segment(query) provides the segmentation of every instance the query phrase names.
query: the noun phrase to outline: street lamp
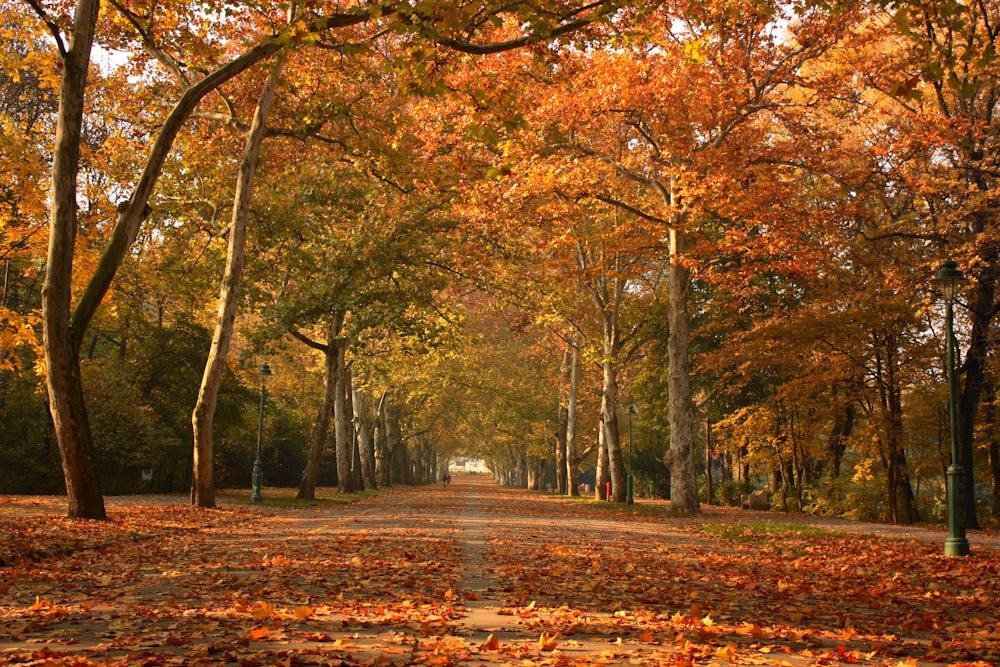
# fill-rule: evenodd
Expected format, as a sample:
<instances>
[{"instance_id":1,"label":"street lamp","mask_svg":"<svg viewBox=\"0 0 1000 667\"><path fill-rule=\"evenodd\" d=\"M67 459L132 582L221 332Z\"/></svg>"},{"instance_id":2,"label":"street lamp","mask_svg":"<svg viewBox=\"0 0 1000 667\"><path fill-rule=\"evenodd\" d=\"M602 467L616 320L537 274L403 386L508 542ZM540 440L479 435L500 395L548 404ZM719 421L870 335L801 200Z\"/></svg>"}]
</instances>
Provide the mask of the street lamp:
<instances>
[{"instance_id":1,"label":"street lamp","mask_svg":"<svg viewBox=\"0 0 1000 667\"><path fill-rule=\"evenodd\" d=\"M258 372L261 382L261 394L256 454L256 458L253 465L251 502L257 504L262 503L262 496L261 492L262 482L262 465L261 454L262 432L265 402L266 398L266 384L272 373L268 364L264 363L260 368Z\"/></svg>"},{"instance_id":2,"label":"street lamp","mask_svg":"<svg viewBox=\"0 0 1000 667\"><path fill-rule=\"evenodd\" d=\"M935 274L934 279L940 293L946 300L946 359L949 394L950 438L951 463L947 469L948 536L944 544L945 556L967 556L970 552L970 547L966 537L964 521L961 515L961 485L965 469L960 465L958 446L957 384L955 366L954 333L954 311L953 307L957 291L966 284L967 280L955 261L948 260L943 262Z\"/></svg>"},{"instance_id":3,"label":"street lamp","mask_svg":"<svg viewBox=\"0 0 1000 667\"><path fill-rule=\"evenodd\" d=\"M634 405L629 405L626 409L626 413L629 417L628 429L629 431L628 454L628 468L626 484L626 504L634 504L632 465L632 416L636 413L636 409Z\"/></svg>"}]
</instances>

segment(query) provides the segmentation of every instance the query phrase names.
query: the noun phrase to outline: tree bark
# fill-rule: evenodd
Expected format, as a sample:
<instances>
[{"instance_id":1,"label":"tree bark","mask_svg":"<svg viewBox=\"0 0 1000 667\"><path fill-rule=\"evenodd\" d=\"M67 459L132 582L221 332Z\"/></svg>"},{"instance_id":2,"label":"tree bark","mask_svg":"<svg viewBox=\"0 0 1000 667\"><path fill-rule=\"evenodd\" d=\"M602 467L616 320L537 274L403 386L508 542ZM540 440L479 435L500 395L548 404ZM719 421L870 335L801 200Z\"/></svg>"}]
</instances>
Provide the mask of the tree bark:
<instances>
[{"instance_id":1,"label":"tree bark","mask_svg":"<svg viewBox=\"0 0 1000 667\"><path fill-rule=\"evenodd\" d=\"M690 283L690 272L683 262L686 249L685 230L679 226L670 230L670 269L668 279L669 302L668 323L670 329L668 337L668 377L670 445L664 460L670 470L671 488L670 498L672 511L682 514L694 513L700 510L695 473L693 450L693 427L694 417L690 396L689 361L688 356L689 336L688 291Z\"/></svg>"},{"instance_id":2,"label":"tree bark","mask_svg":"<svg viewBox=\"0 0 1000 667\"><path fill-rule=\"evenodd\" d=\"M627 495L625 465L624 467L617 410L617 397L618 393L617 370L611 360L607 357L602 365L603 377L603 393L602 404L603 424L605 432L605 442L608 455L609 475L612 486L612 497L607 499L614 502L625 503Z\"/></svg>"},{"instance_id":3,"label":"tree bark","mask_svg":"<svg viewBox=\"0 0 1000 667\"><path fill-rule=\"evenodd\" d=\"M986 375L987 361L991 349L990 334L997 279L997 269L992 265L988 265L986 270L979 272L973 296L972 321L969 345L962 368L966 373L958 401L959 417L959 453L964 472L962 493L965 527L969 529L979 529L975 493L974 449L975 425Z\"/></svg>"},{"instance_id":4,"label":"tree bark","mask_svg":"<svg viewBox=\"0 0 1000 667\"><path fill-rule=\"evenodd\" d=\"M334 422L336 446L336 459L339 491L343 493L349 493L355 490L354 482L352 474L352 446L350 416L350 412L347 399L347 393L350 388L346 366L346 350L349 342L343 338L339 338L329 343L336 357L336 367L334 397Z\"/></svg>"},{"instance_id":5,"label":"tree bark","mask_svg":"<svg viewBox=\"0 0 1000 667\"><path fill-rule=\"evenodd\" d=\"M366 393L355 384L353 390L353 411L358 441L358 449L361 468L361 480L365 489L373 489L377 488L375 469L375 457L374 453L372 431L370 427L370 422L366 417Z\"/></svg>"},{"instance_id":6,"label":"tree bark","mask_svg":"<svg viewBox=\"0 0 1000 667\"><path fill-rule=\"evenodd\" d=\"M578 465L576 450L576 441L578 418L578 389L579 385L580 351L578 346L572 344L571 348L569 393L567 404L566 451L567 480L568 492L569 496L579 496Z\"/></svg>"},{"instance_id":7,"label":"tree bark","mask_svg":"<svg viewBox=\"0 0 1000 667\"><path fill-rule=\"evenodd\" d=\"M77 186L87 77L99 9L99 0L81 0L76 8L70 45L62 60L63 67L52 166L52 186L48 253L42 299L43 324L42 328L49 406L60 452L67 493L69 517L105 520L106 514L93 441L83 395L79 356L84 327L75 329L71 322L74 253L77 224Z\"/></svg>"},{"instance_id":8,"label":"tree bark","mask_svg":"<svg viewBox=\"0 0 1000 667\"><path fill-rule=\"evenodd\" d=\"M391 453L387 439L386 414L386 404L387 394L383 393L378 403L374 409L373 441L375 461L375 473L378 486L384 487L391 485Z\"/></svg>"},{"instance_id":9,"label":"tree bark","mask_svg":"<svg viewBox=\"0 0 1000 667\"><path fill-rule=\"evenodd\" d=\"M213 474L213 423L219 391L234 327L240 286L245 259L245 244L250 202L257 165L266 130L266 120L276 91L283 61L279 60L272 67L256 106L239 169L230 228L225 270L220 292L216 323L210 349L192 418L194 437L194 456L191 504L208 508L215 507L215 492Z\"/></svg>"},{"instance_id":10,"label":"tree bark","mask_svg":"<svg viewBox=\"0 0 1000 667\"><path fill-rule=\"evenodd\" d=\"M606 430L603 424L603 398L601 418L602 422L598 424L598 450L595 483L595 498L598 500L609 500L607 492L607 485L610 479L608 456L606 441Z\"/></svg>"},{"instance_id":11,"label":"tree bark","mask_svg":"<svg viewBox=\"0 0 1000 667\"><path fill-rule=\"evenodd\" d=\"M569 389L566 385L568 379L570 353L568 347L564 352L560 370L560 399L558 403L556 417L555 448L556 486L556 494L567 495L567 476L566 435L568 419L568 410L567 406Z\"/></svg>"},{"instance_id":12,"label":"tree bark","mask_svg":"<svg viewBox=\"0 0 1000 667\"><path fill-rule=\"evenodd\" d=\"M320 409L315 421L305 466L297 498L311 500L315 499L315 490L329 432L329 427L334 410L337 369L337 358L331 344L341 333L346 316L343 311L336 311L332 315L327 327L327 343L323 345L293 331L293 336L313 348L322 352L324 356L324 392Z\"/></svg>"}]
</instances>

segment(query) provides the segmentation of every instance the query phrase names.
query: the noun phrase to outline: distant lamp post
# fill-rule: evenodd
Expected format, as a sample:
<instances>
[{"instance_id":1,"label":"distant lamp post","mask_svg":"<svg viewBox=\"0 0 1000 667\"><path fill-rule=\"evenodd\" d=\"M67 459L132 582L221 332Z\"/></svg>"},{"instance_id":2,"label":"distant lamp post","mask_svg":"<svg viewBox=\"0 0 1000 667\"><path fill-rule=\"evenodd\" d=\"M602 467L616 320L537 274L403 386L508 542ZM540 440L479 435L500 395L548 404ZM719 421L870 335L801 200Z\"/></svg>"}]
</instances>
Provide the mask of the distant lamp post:
<instances>
[{"instance_id":1,"label":"distant lamp post","mask_svg":"<svg viewBox=\"0 0 1000 667\"><path fill-rule=\"evenodd\" d=\"M965 526L961 511L961 486L965 471L960 463L958 444L957 386L955 366L954 331L954 304L958 290L968 282L955 261L948 260L943 262L935 274L934 281L946 302L946 359L949 394L950 437L951 463L946 471L947 483L948 533L944 546L945 556L967 556L970 552L970 546L965 534Z\"/></svg>"},{"instance_id":2,"label":"distant lamp post","mask_svg":"<svg viewBox=\"0 0 1000 667\"><path fill-rule=\"evenodd\" d=\"M626 484L626 504L634 504L634 497L633 492L634 484L632 470L632 416L636 413L636 409L634 405L629 405L626 409L626 413L629 417L628 430L629 435L628 450L628 468Z\"/></svg>"},{"instance_id":3,"label":"distant lamp post","mask_svg":"<svg viewBox=\"0 0 1000 667\"><path fill-rule=\"evenodd\" d=\"M264 363L261 367L258 372L261 382L261 393L257 442L256 451L256 458L253 465L251 503L258 504L262 502L262 470L261 449L264 411L266 396L266 387L268 379L271 377L272 373L268 364Z\"/></svg>"}]
</instances>

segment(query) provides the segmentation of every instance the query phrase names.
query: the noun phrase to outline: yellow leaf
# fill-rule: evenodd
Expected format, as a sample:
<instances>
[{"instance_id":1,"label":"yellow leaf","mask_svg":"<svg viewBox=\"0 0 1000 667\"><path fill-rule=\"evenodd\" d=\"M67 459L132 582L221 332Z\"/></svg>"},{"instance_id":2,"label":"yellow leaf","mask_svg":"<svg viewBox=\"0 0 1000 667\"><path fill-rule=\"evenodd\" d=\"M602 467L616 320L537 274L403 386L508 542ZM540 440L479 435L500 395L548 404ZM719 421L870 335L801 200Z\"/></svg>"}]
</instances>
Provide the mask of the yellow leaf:
<instances>
[{"instance_id":1,"label":"yellow leaf","mask_svg":"<svg viewBox=\"0 0 1000 667\"><path fill-rule=\"evenodd\" d=\"M714 656L722 660L733 661L734 658L737 652L736 648L732 644L717 648Z\"/></svg>"},{"instance_id":2,"label":"yellow leaf","mask_svg":"<svg viewBox=\"0 0 1000 667\"><path fill-rule=\"evenodd\" d=\"M262 620L273 616L275 612L275 605L266 601L255 602L251 611L252 617L256 620Z\"/></svg>"},{"instance_id":3,"label":"yellow leaf","mask_svg":"<svg viewBox=\"0 0 1000 667\"><path fill-rule=\"evenodd\" d=\"M558 644L559 633L552 636L549 636L543 632L540 637L538 643L538 651L554 651Z\"/></svg>"},{"instance_id":4,"label":"yellow leaf","mask_svg":"<svg viewBox=\"0 0 1000 667\"><path fill-rule=\"evenodd\" d=\"M312 607L306 605L302 605L295 609L294 613L294 617L299 620L304 620L308 618L313 615L314 611Z\"/></svg>"}]
</instances>

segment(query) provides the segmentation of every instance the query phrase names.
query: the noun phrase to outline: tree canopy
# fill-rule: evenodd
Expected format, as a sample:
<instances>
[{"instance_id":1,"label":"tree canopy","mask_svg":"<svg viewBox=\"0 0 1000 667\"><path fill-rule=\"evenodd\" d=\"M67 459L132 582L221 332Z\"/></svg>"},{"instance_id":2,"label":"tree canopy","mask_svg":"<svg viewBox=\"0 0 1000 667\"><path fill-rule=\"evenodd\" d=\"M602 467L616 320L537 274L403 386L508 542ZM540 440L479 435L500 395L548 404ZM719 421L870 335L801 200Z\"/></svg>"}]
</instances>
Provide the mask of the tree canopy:
<instances>
[{"instance_id":1,"label":"tree canopy","mask_svg":"<svg viewBox=\"0 0 1000 667\"><path fill-rule=\"evenodd\" d=\"M0 8L0 257L5 267L0 320L0 431L5 463L30 462L30 474L0 491L67 490L70 515L102 519L104 492L143 488L193 492L194 501L211 506L216 484L246 485L257 428L273 481L291 485L337 484L344 491L386 483L434 481L458 459L484 459L503 482L575 493L578 473L598 496L625 503L627 487L668 496L679 513L766 487L779 507L904 522L941 517L949 454L943 308L930 279L940 260L954 258L972 281L958 311L960 444L966 522L1000 511L1000 442L995 435L994 328L1000 270L996 218L997 10L983 3L661 2L636 6L608 1L297 3L290 8L227 3L25 2ZM266 360L276 377L261 406L257 370Z\"/></svg>"}]
</instances>

